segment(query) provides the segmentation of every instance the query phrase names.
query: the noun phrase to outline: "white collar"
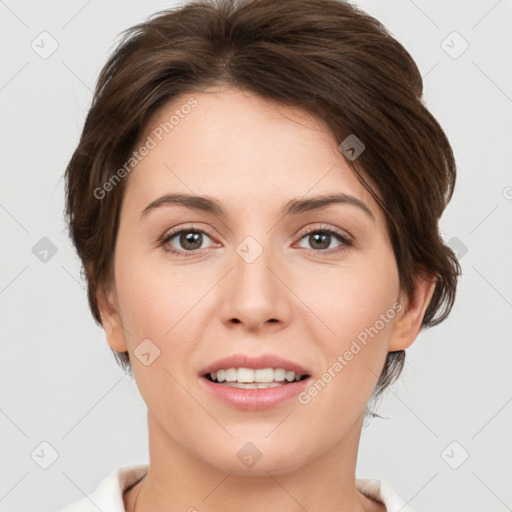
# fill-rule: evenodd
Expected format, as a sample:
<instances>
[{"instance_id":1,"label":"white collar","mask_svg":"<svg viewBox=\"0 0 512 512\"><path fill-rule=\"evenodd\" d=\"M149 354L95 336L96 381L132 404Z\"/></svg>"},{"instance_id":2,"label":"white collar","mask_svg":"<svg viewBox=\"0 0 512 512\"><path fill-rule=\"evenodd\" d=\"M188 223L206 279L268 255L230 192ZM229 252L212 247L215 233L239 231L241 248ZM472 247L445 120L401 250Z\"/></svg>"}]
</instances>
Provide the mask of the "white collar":
<instances>
[{"instance_id":1,"label":"white collar","mask_svg":"<svg viewBox=\"0 0 512 512\"><path fill-rule=\"evenodd\" d=\"M126 489L136 483L145 476L148 470L148 464L118 467L104 478L94 492L56 512L97 512L99 508L104 512L125 512L123 501L123 494ZM358 491L370 498L382 502L386 507L387 512L413 512L397 494L387 481L367 478L356 478L356 484Z\"/></svg>"}]
</instances>

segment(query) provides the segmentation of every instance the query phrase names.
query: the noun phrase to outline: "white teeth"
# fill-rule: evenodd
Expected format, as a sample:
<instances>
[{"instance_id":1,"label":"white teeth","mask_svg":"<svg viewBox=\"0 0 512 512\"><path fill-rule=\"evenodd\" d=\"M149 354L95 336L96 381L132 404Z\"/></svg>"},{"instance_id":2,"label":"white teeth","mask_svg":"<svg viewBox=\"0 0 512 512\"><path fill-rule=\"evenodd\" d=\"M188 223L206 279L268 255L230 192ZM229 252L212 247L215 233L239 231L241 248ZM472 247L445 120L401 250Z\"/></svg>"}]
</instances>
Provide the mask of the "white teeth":
<instances>
[{"instance_id":1,"label":"white teeth","mask_svg":"<svg viewBox=\"0 0 512 512\"><path fill-rule=\"evenodd\" d=\"M238 368L238 370L234 369L233 369L236 373L237 371L237 376L236 380L239 382L245 382L249 383L255 381L255 371L254 369L244 368Z\"/></svg>"},{"instance_id":2,"label":"white teeth","mask_svg":"<svg viewBox=\"0 0 512 512\"><path fill-rule=\"evenodd\" d=\"M274 380L280 382L285 380L285 376L286 372L284 369L280 368L274 370Z\"/></svg>"},{"instance_id":3,"label":"white teeth","mask_svg":"<svg viewBox=\"0 0 512 512\"><path fill-rule=\"evenodd\" d=\"M272 369L274 368L256 369L257 370L242 367L238 368L221 369L215 372L211 372L210 376L213 381L231 383L258 383L265 384L282 382L284 381L291 382L300 380L302 376L290 370L286 370L282 368Z\"/></svg>"},{"instance_id":4,"label":"white teeth","mask_svg":"<svg viewBox=\"0 0 512 512\"><path fill-rule=\"evenodd\" d=\"M276 387L284 385L276 382L262 383L241 383L237 382L229 383L226 382L224 385L231 387L233 387L245 389L263 389L271 387Z\"/></svg>"},{"instance_id":5,"label":"white teeth","mask_svg":"<svg viewBox=\"0 0 512 512\"><path fill-rule=\"evenodd\" d=\"M225 377L227 382L233 382L237 381L237 370L234 368L229 368L231 369L227 369L225 373Z\"/></svg>"},{"instance_id":6,"label":"white teeth","mask_svg":"<svg viewBox=\"0 0 512 512\"><path fill-rule=\"evenodd\" d=\"M257 369L255 370L254 381L260 383L268 383L273 381L274 379L274 370L270 368L266 368L268 369Z\"/></svg>"}]
</instances>

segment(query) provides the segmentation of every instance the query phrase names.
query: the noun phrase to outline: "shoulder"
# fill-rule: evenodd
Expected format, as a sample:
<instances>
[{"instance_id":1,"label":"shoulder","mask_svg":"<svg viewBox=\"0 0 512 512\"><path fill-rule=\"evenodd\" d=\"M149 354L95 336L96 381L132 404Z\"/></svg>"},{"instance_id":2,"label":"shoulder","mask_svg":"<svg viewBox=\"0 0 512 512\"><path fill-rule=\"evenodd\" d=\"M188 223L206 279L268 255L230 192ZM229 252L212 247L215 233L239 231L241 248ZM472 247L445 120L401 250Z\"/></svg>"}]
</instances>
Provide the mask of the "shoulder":
<instances>
[{"instance_id":1,"label":"shoulder","mask_svg":"<svg viewBox=\"0 0 512 512\"><path fill-rule=\"evenodd\" d=\"M92 493L85 495L80 499L54 512L98 512L99 509L103 512L125 512L123 501L123 491L138 481L147 473L148 467L147 463L142 465L136 465L120 467L115 469L103 479Z\"/></svg>"},{"instance_id":2,"label":"shoulder","mask_svg":"<svg viewBox=\"0 0 512 512\"><path fill-rule=\"evenodd\" d=\"M386 512L417 512L408 507L405 501L400 497L387 480L382 480L366 478L356 478L356 484L358 491L367 497L380 502L386 507Z\"/></svg>"}]
</instances>

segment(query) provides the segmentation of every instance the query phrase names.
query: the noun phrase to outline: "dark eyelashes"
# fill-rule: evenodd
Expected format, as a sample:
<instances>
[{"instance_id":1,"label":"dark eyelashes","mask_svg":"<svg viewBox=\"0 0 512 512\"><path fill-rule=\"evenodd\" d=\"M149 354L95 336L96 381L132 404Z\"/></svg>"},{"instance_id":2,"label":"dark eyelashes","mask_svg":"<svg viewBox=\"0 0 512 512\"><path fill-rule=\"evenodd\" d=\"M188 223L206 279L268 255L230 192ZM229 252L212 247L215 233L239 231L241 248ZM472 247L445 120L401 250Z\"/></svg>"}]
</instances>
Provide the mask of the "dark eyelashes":
<instances>
[{"instance_id":1,"label":"dark eyelashes","mask_svg":"<svg viewBox=\"0 0 512 512\"><path fill-rule=\"evenodd\" d=\"M317 233L323 233L334 237L341 244L337 247L328 249L301 248L307 251L319 255L332 255L346 250L353 245L353 240L348 236L329 227L320 227L311 228L301 233L299 237L299 241L310 234ZM207 235L210 239L214 239L213 235L203 228L192 227L183 228L167 233L159 240L158 245L163 246L164 250L174 255L187 257L196 256L206 249L182 250L178 250L169 245L170 240L183 233L199 233Z\"/></svg>"}]
</instances>

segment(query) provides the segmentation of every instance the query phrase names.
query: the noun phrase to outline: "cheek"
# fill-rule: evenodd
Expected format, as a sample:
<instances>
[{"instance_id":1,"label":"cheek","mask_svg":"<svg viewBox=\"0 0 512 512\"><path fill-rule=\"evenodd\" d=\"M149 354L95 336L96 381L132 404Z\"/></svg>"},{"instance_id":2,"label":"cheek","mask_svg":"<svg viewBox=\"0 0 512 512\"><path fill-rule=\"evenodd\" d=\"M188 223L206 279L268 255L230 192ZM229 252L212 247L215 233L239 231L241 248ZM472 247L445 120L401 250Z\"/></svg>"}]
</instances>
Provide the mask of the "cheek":
<instances>
[{"instance_id":1,"label":"cheek","mask_svg":"<svg viewBox=\"0 0 512 512\"><path fill-rule=\"evenodd\" d=\"M315 314L308 323L309 327L325 371L319 385L323 396L317 403L336 403L346 405L356 401L362 404L367 401L375 386L387 355L388 341L395 317L399 286L397 269L393 254L383 251L379 257L365 260L361 258L357 264L335 269L326 267L324 271L315 273L314 286L302 286L297 293Z\"/></svg>"},{"instance_id":2,"label":"cheek","mask_svg":"<svg viewBox=\"0 0 512 512\"><path fill-rule=\"evenodd\" d=\"M121 312L136 332L149 336L161 337L171 329L177 319L186 314L188 304L197 291L198 282L194 282L194 272L186 270L193 267L173 267L171 263L166 263L164 254L157 254L164 249L154 249L155 253L151 255L141 252L129 251L120 243L118 252L119 256L116 261L116 282Z\"/></svg>"},{"instance_id":3,"label":"cheek","mask_svg":"<svg viewBox=\"0 0 512 512\"><path fill-rule=\"evenodd\" d=\"M161 424L171 424L177 421L176 416L187 418L188 410L193 408L190 398L180 385L184 380L183 372L187 370L187 365L194 342L198 335L191 319L187 314L198 299L193 286L189 286L177 272L165 271L148 261L131 256L120 258L116 270L119 307L127 332L126 336L133 372L141 395L151 411L159 411Z\"/></svg>"},{"instance_id":4,"label":"cheek","mask_svg":"<svg viewBox=\"0 0 512 512\"><path fill-rule=\"evenodd\" d=\"M189 360L203 329L203 323L196 321L202 306L201 299L211 287L210 280L205 280L205 274L193 270L193 265L172 267L163 257L154 258L120 251L120 256L116 264L116 284L120 313L127 331L127 342L133 369L141 388L141 393L148 395L153 393L153 389L167 389L175 387L172 378L166 371L180 379L190 369L185 363ZM147 368L138 358L144 339L152 342L145 342L151 349L154 345L158 356ZM154 372L145 371L150 367ZM158 370L158 377L153 373ZM157 382L150 381L157 378Z\"/></svg>"},{"instance_id":5,"label":"cheek","mask_svg":"<svg viewBox=\"0 0 512 512\"><path fill-rule=\"evenodd\" d=\"M392 252L384 250L376 256L370 255L362 257L356 256L349 262L336 268L331 266L318 266L310 279L304 279L304 272L294 278L294 290L312 310L316 316L315 324L325 332L325 339L332 341L334 345L342 344L356 336L366 328L373 326L378 319L390 309L397 299L399 290L398 271ZM386 322L386 327L379 330L389 331L390 322Z\"/></svg>"}]
</instances>

